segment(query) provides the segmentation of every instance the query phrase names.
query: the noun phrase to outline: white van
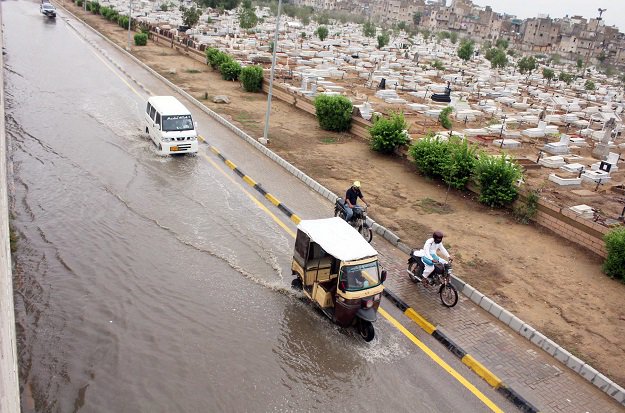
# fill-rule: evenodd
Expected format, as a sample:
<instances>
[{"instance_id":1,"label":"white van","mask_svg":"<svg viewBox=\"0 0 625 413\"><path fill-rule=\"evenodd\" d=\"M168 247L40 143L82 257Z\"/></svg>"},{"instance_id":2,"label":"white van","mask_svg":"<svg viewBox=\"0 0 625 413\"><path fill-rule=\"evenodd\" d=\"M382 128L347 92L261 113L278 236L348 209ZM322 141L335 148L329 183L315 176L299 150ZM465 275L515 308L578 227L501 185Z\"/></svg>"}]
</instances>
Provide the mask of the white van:
<instances>
[{"instance_id":1,"label":"white van","mask_svg":"<svg viewBox=\"0 0 625 413\"><path fill-rule=\"evenodd\" d=\"M153 96L148 99L145 115L145 120L146 124L145 131L150 137L161 153L165 154L182 153L197 153L198 147L196 125L189 110L173 96Z\"/></svg>"}]
</instances>

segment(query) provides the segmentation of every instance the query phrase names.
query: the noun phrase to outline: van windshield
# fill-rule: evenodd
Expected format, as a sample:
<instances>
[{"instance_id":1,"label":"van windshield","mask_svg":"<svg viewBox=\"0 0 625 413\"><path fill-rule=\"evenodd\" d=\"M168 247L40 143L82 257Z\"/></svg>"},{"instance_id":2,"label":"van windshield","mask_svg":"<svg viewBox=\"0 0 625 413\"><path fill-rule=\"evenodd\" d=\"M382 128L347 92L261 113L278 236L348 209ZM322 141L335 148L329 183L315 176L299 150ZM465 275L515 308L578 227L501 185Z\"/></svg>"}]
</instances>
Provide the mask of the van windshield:
<instances>
[{"instance_id":1,"label":"van windshield","mask_svg":"<svg viewBox=\"0 0 625 413\"><path fill-rule=\"evenodd\" d=\"M162 131L176 131L193 130L194 127L191 115L180 115L176 116L162 116Z\"/></svg>"}]
</instances>

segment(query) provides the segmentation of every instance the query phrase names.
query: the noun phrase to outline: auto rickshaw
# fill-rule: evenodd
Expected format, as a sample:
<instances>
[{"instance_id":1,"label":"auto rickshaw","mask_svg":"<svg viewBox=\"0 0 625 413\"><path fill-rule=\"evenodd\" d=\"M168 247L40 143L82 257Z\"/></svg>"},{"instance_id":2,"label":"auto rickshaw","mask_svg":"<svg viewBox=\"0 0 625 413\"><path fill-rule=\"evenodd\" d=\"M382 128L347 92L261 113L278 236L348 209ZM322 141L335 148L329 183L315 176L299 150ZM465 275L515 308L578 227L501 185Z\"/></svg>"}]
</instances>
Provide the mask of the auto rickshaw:
<instances>
[{"instance_id":1,"label":"auto rickshaw","mask_svg":"<svg viewBox=\"0 0 625 413\"><path fill-rule=\"evenodd\" d=\"M296 276L292 283L292 287L303 291L304 295L312 301L334 322L343 327L355 325L366 342L371 341L375 335L373 323L377 318L377 312L384 288L382 284L386 278L386 271L380 269L376 250L351 226L342 219L336 217L327 219L305 220L299 222L292 264L292 274Z\"/></svg>"}]
</instances>

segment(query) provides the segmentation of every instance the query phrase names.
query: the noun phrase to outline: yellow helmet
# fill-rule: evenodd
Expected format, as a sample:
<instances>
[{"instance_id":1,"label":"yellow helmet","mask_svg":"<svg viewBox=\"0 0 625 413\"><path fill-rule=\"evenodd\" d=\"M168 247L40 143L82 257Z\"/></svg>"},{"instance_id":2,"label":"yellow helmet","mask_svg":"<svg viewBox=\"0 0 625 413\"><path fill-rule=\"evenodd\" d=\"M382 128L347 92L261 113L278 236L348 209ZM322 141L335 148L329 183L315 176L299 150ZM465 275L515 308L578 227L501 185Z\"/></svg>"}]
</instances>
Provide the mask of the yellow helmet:
<instances>
[{"instance_id":1,"label":"yellow helmet","mask_svg":"<svg viewBox=\"0 0 625 413\"><path fill-rule=\"evenodd\" d=\"M360 188L361 184L360 181L354 181L352 186L358 188Z\"/></svg>"}]
</instances>

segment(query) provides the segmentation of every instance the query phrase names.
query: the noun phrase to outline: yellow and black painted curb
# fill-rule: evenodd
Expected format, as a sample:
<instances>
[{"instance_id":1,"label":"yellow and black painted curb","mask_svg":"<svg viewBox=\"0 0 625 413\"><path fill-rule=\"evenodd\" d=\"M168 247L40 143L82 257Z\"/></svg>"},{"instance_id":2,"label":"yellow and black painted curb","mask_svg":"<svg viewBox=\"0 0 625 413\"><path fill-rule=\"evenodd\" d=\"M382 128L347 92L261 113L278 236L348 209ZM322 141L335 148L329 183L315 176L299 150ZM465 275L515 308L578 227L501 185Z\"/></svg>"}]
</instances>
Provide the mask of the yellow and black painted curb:
<instances>
[{"instance_id":1,"label":"yellow and black painted curb","mask_svg":"<svg viewBox=\"0 0 625 413\"><path fill-rule=\"evenodd\" d=\"M197 138L206 143L209 147L210 151L214 153L218 157L232 170L250 186L256 190L287 216L288 216L290 220L296 224L300 224L301 218L297 215L289 208L281 202L274 196L269 193L258 183L253 179L247 175L231 161L222 155L218 149L210 144L202 137Z\"/></svg>"},{"instance_id":2,"label":"yellow and black painted curb","mask_svg":"<svg viewBox=\"0 0 625 413\"><path fill-rule=\"evenodd\" d=\"M389 289L385 288L383 294L398 308L425 331L438 341L457 357L467 366L496 390L510 401L523 412L530 413L539 413L539 410L510 387L504 384L502 380L464 350L443 332L424 318Z\"/></svg>"},{"instance_id":3,"label":"yellow and black painted curb","mask_svg":"<svg viewBox=\"0 0 625 413\"><path fill-rule=\"evenodd\" d=\"M383 294L408 317L460 359L461 361L501 394L518 407L522 412L531 413L537 413L540 411L512 389L504 384L495 374L490 371L472 356L468 354L435 326L428 321L387 288L385 288ZM272 195L264 190L261 185L238 168L233 162L228 159L215 147L210 144L202 137L198 137L199 140L205 142L211 151L218 157L246 183L255 189L286 215L296 224L300 224L301 218L285 205Z\"/></svg>"}]
</instances>

